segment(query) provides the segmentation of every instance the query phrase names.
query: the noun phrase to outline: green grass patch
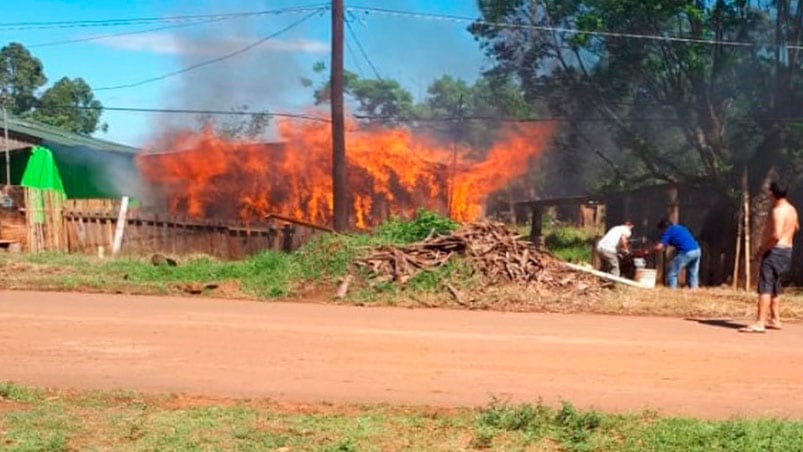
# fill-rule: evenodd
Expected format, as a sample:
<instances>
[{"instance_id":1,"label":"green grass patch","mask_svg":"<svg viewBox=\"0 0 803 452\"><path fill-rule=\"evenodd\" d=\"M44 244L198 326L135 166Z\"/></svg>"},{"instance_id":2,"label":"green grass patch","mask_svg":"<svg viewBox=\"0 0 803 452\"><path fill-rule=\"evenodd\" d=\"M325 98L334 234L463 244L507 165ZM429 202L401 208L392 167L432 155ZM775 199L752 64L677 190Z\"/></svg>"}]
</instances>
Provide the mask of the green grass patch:
<instances>
[{"instance_id":1,"label":"green grass patch","mask_svg":"<svg viewBox=\"0 0 803 452\"><path fill-rule=\"evenodd\" d=\"M679 451L737 450L742 451L777 451L798 450L803 441L803 422L763 419L718 421L665 417L650 413L618 415L578 409L567 402L556 408L538 404L512 405L496 401L483 408L440 410L429 408L374 406L305 406L299 409L286 405L274 405L267 401L195 400L185 405L181 398L169 396L148 396L127 392L53 393L6 383L2 386L28 402L0 410L0 443L4 450L269 450L275 449L329 451L446 450Z\"/></svg>"},{"instance_id":2,"label":"green grass patch","mask_svg":"<svg viewBox=\"0 0 803 452\"><path fill-rule=\"evenodd\" d=\"M39 401L42 397L43 391L28 387L18 385L12 382L0 382L0 400L6 400L15 402L32 403Z\"/></svg>"},{"instance_id":3,"label":"green grass patch","mask_svg":"<svg viewBox=\"0 0 803 452\"><path fill-rule=\"evenodd\" d=\"M410 243L423 240L431 234L447 234L457 229L459 224L434 212L424 209L419 209L412 220L405 220L398 218L393 218L383 224L377 229L376 234L379 238L396 243Z\"/></svg>"},{"instance_id":4,"label":"green grass patch","mask_svg":"<svg viewBox=\"0 0 803 452\"><path fill-rule=\"evenodd\" d=\"M386 241L365 235L326 235L318 238L294 253L264 252L239 261L223 261L206 256L179 257L177 266L153 265L149 259L127 257L111 260L104 260L88 256L47 253L28 255L0 255L0 267L5 266L7 271L0 273L0 288L29 288L166 294L180 292L188 285L234 283L241 296L262 299L292 296L298 293L300 287L331 285L349 271L349 265L357 257L371 248Z\"/></svg>"},{"instance_id":5,"label":"green grass patch","mask_svg":"<svg viewBox=\"0 0 803 452\"><path fill-rule=\"evenodd\" d=\"M544 237L546 248L551 252L563 260L570 262L590 262L592 248L595 239L598 235L597 231L575 227L563 226L558 226L545 230Z\"/></svg>"},{"instance_id":6,"label":"green grass patch","mask_svg":"<svg viewBox=\"0 0 803 452\"><path fill-rule=\"evenodd\" d=\"M381 226L376 234L331 234L319 236L301 249L291 253L267 251L239 261L222 261L204 256L177 257L178 266L154 265L150 259L125 257L111 260L105 260L90 256L47 253L28 255L0 255L0 267L6 267L0 274L0 288L73 290L157 294L179 293L183 291L194 292L210 284L233 283L235 293L224 294L250 298L265 299L298 295L309 289L334 287L343 276L353 271L352 261L379 245L399 245L424 238L431 232L446 233L456 228L457 224L432 212L420 209L415 219L408 221L393 219ZM424 290L434 284L435 275L425 275L412 284ZM220 293L210 289L210 294ZM450 273L451 268L441 272Z\"/></svg>"}]
</instances>

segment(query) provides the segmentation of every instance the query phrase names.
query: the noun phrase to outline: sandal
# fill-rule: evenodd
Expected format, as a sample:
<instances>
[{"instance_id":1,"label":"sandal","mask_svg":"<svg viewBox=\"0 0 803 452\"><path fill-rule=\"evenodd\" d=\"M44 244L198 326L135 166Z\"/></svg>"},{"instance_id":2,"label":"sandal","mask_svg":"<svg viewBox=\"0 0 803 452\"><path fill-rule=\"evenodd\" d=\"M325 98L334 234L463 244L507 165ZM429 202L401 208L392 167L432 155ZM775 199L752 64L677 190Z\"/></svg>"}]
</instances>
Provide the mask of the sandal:
<instances>
[{"instance_id":1,"label":"sandal","mask_svg":"<svg viewBox=\"0 0 803 452\"><path fill-rule=\"evenodd\" d=\"M738 332L743 333L765 333L766 329L763 327L758 326L754 325L748 325L750 326L746 326L739 329Z\"/></svg>"}]
</instances>

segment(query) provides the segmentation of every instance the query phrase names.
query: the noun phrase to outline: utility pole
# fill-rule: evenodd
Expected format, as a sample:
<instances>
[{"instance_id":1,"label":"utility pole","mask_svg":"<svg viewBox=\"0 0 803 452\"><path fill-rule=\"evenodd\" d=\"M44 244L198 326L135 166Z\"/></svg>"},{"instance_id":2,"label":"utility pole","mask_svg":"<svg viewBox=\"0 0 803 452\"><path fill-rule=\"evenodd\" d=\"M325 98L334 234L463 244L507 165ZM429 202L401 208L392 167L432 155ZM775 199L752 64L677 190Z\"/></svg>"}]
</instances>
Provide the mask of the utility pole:
<instances>
[{"instance_id":1,"label":"utility pole","mask_svg":"<svg viewBox=\"0 0 803 452\"><path fill-rule=\"evenodd\" d=\"M462 123L462 115L463 95L461 94L459 98L457 108L456 107L457 124L456 128L452 131L452 160L450 174L449 190L447 198L447 214L449 218L456 220L453 210L454 210L454 193L457 170L457 165L458 143L460 136L460 127Z\"/></svg>"},{"instance_id":2,"label":"utility pole","mask_svg":"<svg viewBox=\"0 0 803 452\"><path fill-rule=\"evenodd\" d=\"M332 0L332 39L330 88L331 94L332 161L333 201L333 230L342 232L348 228L348 212L347 163L346 158L344 120L344 65L343 56L344 0Z\"/></svg>"}]
</instances>

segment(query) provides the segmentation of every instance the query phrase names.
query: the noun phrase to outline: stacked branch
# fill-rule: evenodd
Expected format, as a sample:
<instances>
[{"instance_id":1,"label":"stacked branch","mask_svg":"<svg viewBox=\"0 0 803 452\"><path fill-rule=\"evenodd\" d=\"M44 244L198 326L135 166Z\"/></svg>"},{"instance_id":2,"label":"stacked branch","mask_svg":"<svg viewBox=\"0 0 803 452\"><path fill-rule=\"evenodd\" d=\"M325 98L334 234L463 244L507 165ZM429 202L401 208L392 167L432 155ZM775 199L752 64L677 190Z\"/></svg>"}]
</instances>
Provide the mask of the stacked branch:
<instances>
[{"instance_id":1,"label":"stacked branch","mask_svg":"<svg viewBox=\"0 0 803 452\"><path fill-rule=\"evenodd\" d=\"M384 246L376 249L373 253L355 262L357 266L367 269L374 277L382 281L393 281L403 285L421 271L434 269L444 265L455 256L463 257L474 271L484 276L486 282L492 285L513 284L529 285L534 284L545 289L563 291L583 290L601 285L597 279L565 267L560 261L548 254L540 251L532 243L522 240L518 234L505 228L503 224L484 221L467 224L449 235L429 238L421 242L401 247Z\"/></svg>"}]
</instances>

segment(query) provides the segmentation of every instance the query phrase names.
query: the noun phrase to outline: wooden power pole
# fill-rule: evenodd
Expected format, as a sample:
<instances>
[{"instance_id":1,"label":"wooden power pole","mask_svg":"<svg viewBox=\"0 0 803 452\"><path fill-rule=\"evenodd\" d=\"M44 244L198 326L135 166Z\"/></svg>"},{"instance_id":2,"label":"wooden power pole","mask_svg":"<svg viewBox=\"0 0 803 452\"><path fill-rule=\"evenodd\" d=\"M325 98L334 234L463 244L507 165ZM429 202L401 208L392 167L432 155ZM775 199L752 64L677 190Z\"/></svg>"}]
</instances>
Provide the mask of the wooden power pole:
<instances>
[{"instance_id":1,"label":"wooden power pole","mask_svg":"<svg viewBox=\"0 0 803 452\"><path fill-rule=\"evenodd\" d=\"M337 231L345 231L348 227L348 212L347 165L346 158L344 120L344 100L343 96L344 88L343 44L344 10L344 0L332 0L332 40L331 63L331 81L330 86L331 94L332 160L333 201L333 228Z\"/></svg>"}]
</instances>

